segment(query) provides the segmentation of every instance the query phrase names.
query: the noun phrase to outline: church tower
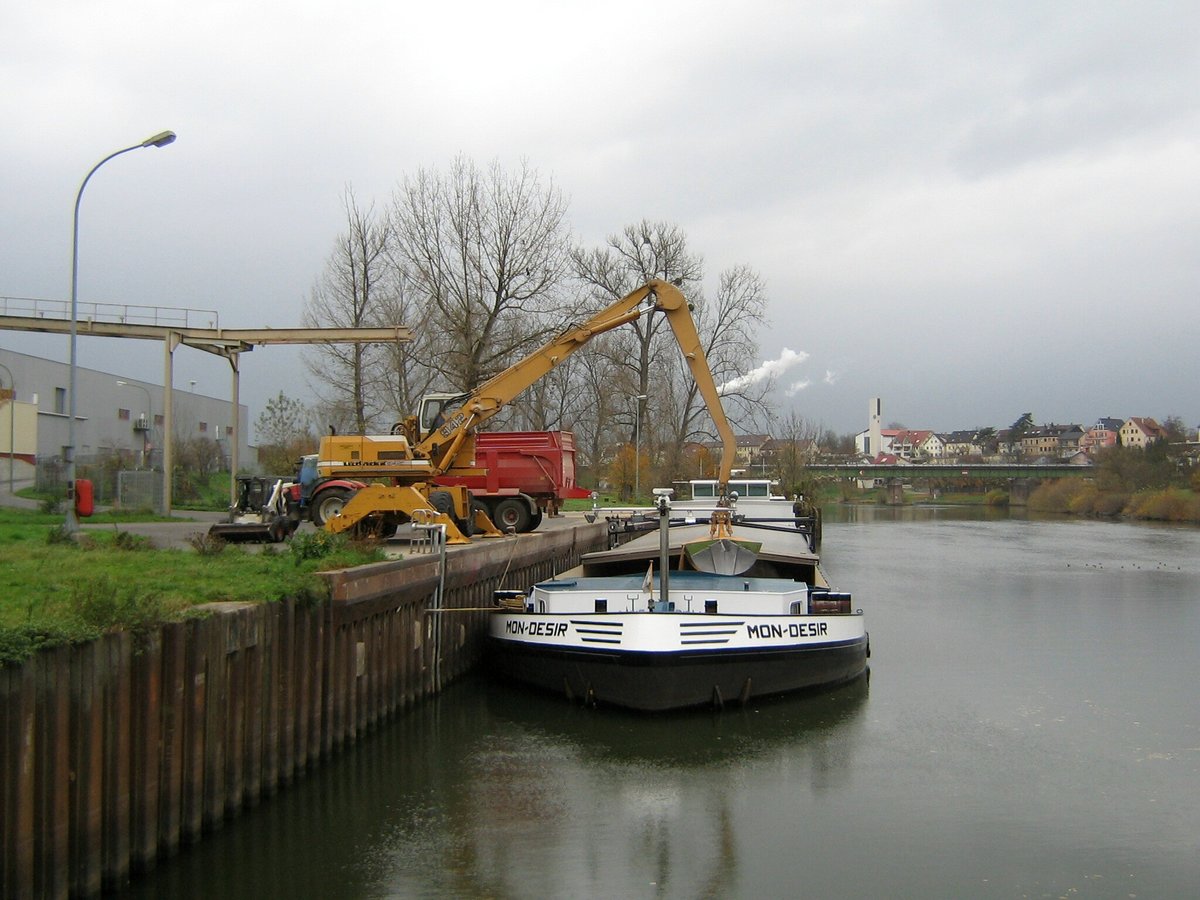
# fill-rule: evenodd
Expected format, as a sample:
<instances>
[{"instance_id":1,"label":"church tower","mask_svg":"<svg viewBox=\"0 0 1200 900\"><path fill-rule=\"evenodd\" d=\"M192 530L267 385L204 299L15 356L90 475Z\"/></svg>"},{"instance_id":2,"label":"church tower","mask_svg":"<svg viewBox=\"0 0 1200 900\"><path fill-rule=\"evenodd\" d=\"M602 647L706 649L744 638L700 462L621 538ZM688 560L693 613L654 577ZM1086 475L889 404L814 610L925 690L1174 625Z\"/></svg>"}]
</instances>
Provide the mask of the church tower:
<instances>
[{"instance_id":1,"label":"church tower","mask_svg":"<svg viewBox=\"0 0 1200 900\"><path fill-rule=\"evenodd\" d=\"M873 459L878 456L882 448L881 399L877 397L869 400L868 455Z\"/></svg>"}]
</instances>

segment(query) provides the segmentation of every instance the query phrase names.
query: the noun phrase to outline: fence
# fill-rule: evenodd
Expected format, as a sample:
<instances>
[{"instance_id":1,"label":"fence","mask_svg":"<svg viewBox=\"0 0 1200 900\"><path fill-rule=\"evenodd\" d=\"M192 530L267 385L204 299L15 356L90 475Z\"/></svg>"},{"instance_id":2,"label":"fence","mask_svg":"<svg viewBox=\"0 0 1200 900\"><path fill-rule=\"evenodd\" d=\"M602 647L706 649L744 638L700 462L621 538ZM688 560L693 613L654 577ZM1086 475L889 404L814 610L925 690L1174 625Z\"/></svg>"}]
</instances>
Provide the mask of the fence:
<instances>
[{"instance_id":1,"label":"fence","mask_svg":"<svg viewBox=\"0 0 1200 900\"><path fill-rule=\"evenodd\" d=\"M161 514L163 508L163 473L150 470L121 470L117 474L116 506L121 509L130 510L147 509Z\"/></svg>"},{"instance_id":2,"label":"fence","mask_svg":"<svg viewBox=\"0 0 1200 900\"><path fill-rule=\"evenodd\" d=\"M522 587L576 564L583 553L608 545L603 524L474 544L447 555L444 576L435 555L419 556L329 574L331 601L310 609L292 602L211 604L205 617L167 626L136 643L129 634L115 633L89 644L46 651L21 666L0 669L0 759L4 778L0 804L0 896L85 897L121 882L286 785L393 714L423 700L474 665L482 654L492 590ZM445 581L440 614L431 614L428 605L440 581Z\"/></svg>"}]
</instances>

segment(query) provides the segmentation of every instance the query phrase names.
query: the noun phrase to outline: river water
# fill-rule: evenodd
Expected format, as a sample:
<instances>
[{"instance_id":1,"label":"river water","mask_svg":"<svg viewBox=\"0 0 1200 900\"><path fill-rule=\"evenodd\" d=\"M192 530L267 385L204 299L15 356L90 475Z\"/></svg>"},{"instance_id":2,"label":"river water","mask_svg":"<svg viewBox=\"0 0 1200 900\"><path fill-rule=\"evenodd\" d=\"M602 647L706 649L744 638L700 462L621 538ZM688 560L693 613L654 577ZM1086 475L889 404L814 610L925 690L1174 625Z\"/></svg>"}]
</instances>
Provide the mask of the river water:
<instances>
[{"instance_id":1,"label":"river water","mask_svg":"<svg viewBox=\"0 0 1200 900\"><path fill-rule=\"evenodd\" d=\"M744 710L649 717L575 707L561 700L473 678L389 724L296 787L271 799L129 887L123 896L208 898L509 897L1193 897L1200 888L1200 530L1084 521L1028 521L960 509L870 509L845 511L825 528L824 559L835 588L851 591L867 616L873 652L870 678L831 692L757 703Z\"/></svg>"}]
</instances>

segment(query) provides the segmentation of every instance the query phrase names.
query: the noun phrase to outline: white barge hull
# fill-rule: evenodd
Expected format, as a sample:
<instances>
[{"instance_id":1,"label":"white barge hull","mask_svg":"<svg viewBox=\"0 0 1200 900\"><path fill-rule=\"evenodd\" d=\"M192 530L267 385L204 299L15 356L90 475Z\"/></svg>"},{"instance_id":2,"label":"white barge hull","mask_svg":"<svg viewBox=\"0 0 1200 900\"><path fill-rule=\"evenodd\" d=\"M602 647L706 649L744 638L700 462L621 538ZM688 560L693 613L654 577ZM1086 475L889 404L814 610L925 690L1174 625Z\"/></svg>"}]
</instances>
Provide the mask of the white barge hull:
<instances>
[{"instance_id":1,"label":"white barge hull","mask_svg":"<svg viewBox=\"0 0 1200 900\"><path fill-rule=\"evenodd\" d=\"M709 705L842 683L865 674L869 643L862 614L750 616L665 613L558 614L506 612L493 615L490 625L489 653L492 670L503 676L589 702L653 711Z\"/></svg>"}]
</instances>

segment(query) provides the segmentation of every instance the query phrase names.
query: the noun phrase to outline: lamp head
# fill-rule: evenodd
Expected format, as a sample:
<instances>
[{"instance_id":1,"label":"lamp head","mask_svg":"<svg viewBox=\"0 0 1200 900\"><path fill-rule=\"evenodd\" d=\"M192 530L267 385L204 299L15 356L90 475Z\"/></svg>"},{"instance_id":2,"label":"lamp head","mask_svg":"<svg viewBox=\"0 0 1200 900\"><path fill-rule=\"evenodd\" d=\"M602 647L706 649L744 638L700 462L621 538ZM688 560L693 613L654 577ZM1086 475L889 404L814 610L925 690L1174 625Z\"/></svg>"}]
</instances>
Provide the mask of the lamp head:
<instances>
[{"instance_id":1,"label":"lamp head","mask_svg":"<svg viewBox=\"0 0 1200 900\"><path fill-rule=\"evenodd\" d=\"M163 147L175 141L177 136L174 132L167 130L154 135L148 138L142 143L142 147Z\"/></svg>"}]
</instances>

